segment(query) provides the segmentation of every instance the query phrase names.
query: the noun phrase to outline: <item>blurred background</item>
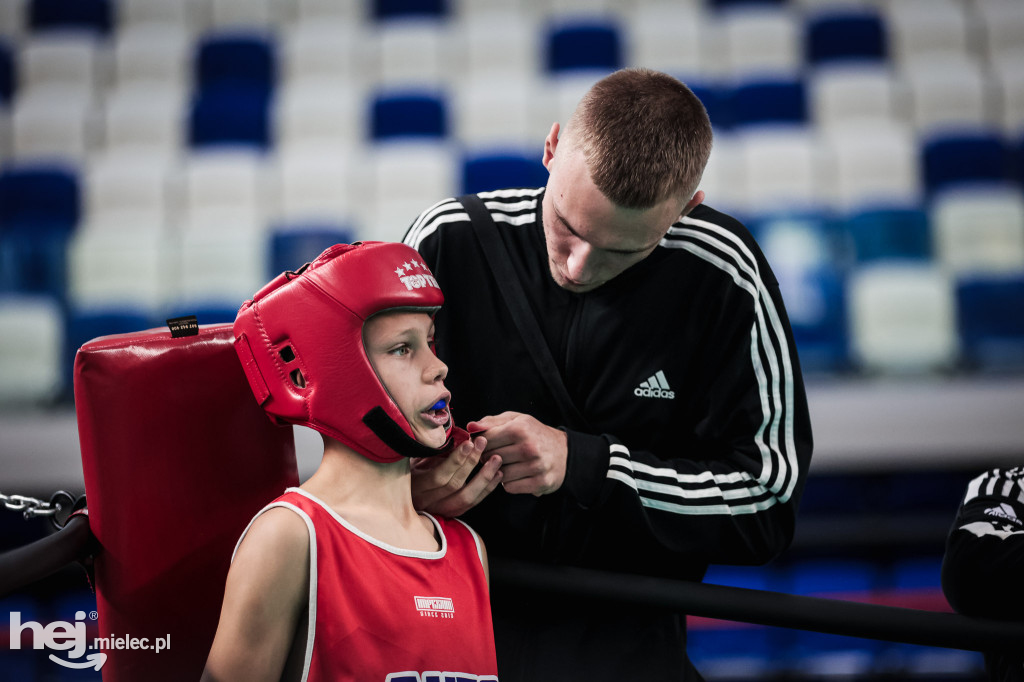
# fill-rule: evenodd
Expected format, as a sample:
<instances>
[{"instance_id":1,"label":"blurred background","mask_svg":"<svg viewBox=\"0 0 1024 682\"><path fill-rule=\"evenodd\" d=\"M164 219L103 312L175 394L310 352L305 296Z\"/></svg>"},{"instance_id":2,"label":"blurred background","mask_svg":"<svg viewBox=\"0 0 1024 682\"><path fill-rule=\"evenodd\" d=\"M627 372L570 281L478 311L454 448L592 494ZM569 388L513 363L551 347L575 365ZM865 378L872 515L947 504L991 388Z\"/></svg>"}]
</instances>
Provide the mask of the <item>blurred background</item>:
<instances>
[{"instance_id":1,"label":"blurred background","mask_svg":"<svg viewBox=\"0 0 1024 682\"><path fill-rule=\"evenodd\" d=\"M73 353L92 337L162 326L168 317L196 314L201 324L233 320L237 307L273 275L306 263L332 242L400 238L417 213L444 197L485 189L546 183L542 143L553 121L564 122L589 84L623 65L668 71L690 85L706 104L717 137L702 185L708 204L744 220L758 238L781 283L807 382L817 446L793 550L766 569L713 567L712 582L948 611L938 574L945 535L968 480L988 467L1024 464L1024 3L1014 0L550 0L0 0L0 493L49 497L56 489L83 492L72 390ZM691 653L708 679L981 679L981 655L691 619ZM81 571L69 569L0 603L0 608L38 621L67 620L94 601ZM0 624L0 680L91 679L46 661L45 652L9 651L6 618ZM0 508L0 552L50 533L47 524ZM309 474L319 461L319 437L298 428L300 473Z\"/></svg>"}]
</instances>

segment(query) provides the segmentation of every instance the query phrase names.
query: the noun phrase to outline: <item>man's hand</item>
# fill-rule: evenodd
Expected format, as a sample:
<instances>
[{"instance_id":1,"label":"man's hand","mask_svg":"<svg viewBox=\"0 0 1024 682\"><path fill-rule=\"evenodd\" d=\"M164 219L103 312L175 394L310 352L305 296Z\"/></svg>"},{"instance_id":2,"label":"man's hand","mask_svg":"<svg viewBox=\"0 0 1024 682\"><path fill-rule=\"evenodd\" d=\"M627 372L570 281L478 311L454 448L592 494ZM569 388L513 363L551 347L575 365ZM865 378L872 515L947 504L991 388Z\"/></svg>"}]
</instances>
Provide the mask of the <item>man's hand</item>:
<instances>
[{"instance_id":1,"label":"man's hand","mask_svg":"<svg viewBox=\"0 0 1024 682\"><path fill-rule=\"evenodd\" d=\"M480 461L488 442L486 438L480 436L463 443L445 457L414 458L411 465L413 502L416 509L440 516L449 517L459 516L475 506L496 488L504 476L501 470L502 460L501 456L492 456L486 460L476 475L469 479L473 469Z\"/></svg>"},{"instance_id":2,"label":"man's hand","mask_svg":"<svg viewBox=\"0 0 1024 682\"><path fill-rule=\"evenodd\" d=\"M531 494L538 496L557 491L564 481L567 462L567 436L565 432L545 425L529 415L515 412L505 412L498 415L485 417L479 421L468 424L467 428L472 431L485 430L488 442L484 453L494 458L500 457L502 462L503 486L507 492L515 494Z\"/></svg>"}]
</instances>

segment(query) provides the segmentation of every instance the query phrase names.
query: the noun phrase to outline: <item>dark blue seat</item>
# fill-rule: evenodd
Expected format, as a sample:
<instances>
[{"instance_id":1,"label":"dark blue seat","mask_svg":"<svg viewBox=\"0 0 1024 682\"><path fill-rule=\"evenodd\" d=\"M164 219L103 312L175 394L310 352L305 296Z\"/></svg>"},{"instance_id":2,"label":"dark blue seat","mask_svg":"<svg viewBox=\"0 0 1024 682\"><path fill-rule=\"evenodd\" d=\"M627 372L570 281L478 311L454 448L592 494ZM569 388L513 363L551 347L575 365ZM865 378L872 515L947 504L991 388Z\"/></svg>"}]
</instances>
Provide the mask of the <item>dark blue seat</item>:
<instances>
[{"instance_id":1,"label":"dark blue seat","mask_svg":"<svg viewBox=\"0 0 1024 682\"><path fill-rule=\"evenodd\" d=\"M984 183L1005 183L1013 180L1012 151L1000 132L981 130L935 135L925 140L922 145L922 175L927 193L933 193L957 184Z\"/></svg>"},{"instance_id":2,"label":"dark blue seat","mask_svg":"<svg viewBox=\"0 0 1024 682\"><path fill-rule=\"evenodd\" d=\"M273 42L261 33L212 33L204 37L196 47L195 70L195 88L203 92L223 87L271 91L274 87L277 73L276 54Z\"/></svg>"},{"instance_id":3,"label":"dark blue seat","mask_svg":"<svg viewBox=\"0 0 1024 682\"><path fill-rule=\"evenodd\" d=\"M409 137L442 138L447 137L449 130L447 102L443 96L435 92L415 91L379 92L372 101L370 138L376 140Z\"/></svg>"},{"instance_id":4,"label":"dark blue seat","mask_svg":"<svg viewBox=\"0 0 1024 682\"><path fill-rule=\"evenodd\" d=\"M847 218L845 228L853 250L854 259L859 263L888 259L929 260L932 256L932 242L928 217L924 210L910 207L874 208L857 212Z\"/></svg>"},{"instance_id":5,"label":"dark blue seat","mask_svg":"<svg viewBox=\"0 0 1024 682\"><path fill-rule=\"evenodd\" d=\"M447 0L374 0L372 4L371 13L374 20L383 20L416 17L414 18L430 17L443 18L448 16L449 10Z\"/></svg>"},{"instance_id":6,"label":"dark blue seat","mask_svg":"<svg viewBox=\"0 0 1024 682\"><path fill-rule=\"evenodd\" d=\"M564 22L553 24L549 27L545 43L545 68L550 73L563 73L578 70L590 70L595 69L611 71L621 68L623 64L622 47L619 27L612 22L595 19Z\"/></svg>"},{"instance_id":7,"label":"dark blue seat","mask_svg":"<svg viewBox=\"0 0 1024 682\"><path fill-rule=\"evenodd\" d=\"M808 64L817 65L821 63L852 60L883 61L887 58L887 38L883 19L877 11L866 9L845 9L839 10L822 11L809 17L805 25L805 57Z\"/></svg>"},{"instance_id":8,"label":"dark blue seat","mask_svg":"<svg viewBox=\"0 0 1024 682\"><path fill-rule=\"evenodd\" d=\"M462 193L472 193L514 187L539 187L546 185L548 173L541 160L535 156L511 152L504 152L470 154L463 160L462 177Z\"/></svg>"},{"instance_id":9,"label":"dark blue seat","mask_svg":"<svg viewBox=\"0 0 1024 682\"><path fill-rule=\"evenodd\" d=\"M802 125L808 122L805 87L801 79L757 79L740 83L727 94L735 127L766 124L793 124Z\"/></svg>"},{"instance_id":10,"label":"dark blue seat","mask_svg":"<svg viewBox=\"0 0 1024 682\"><path fill-rule=\"evenodd\" d=\"M734 123L731 107L731 102L725 91L719 86L710 82L690 82L686 84L703 104L714 129L720 131L728 130Z\"/></svg>"},{"instance_id":11,"label":"dark blue seat","mask_svg":"<svg viewBox=\"0 0 1024 682\"><path fill-rule=\"evenodd\" d=\"M189 121L189 143L195 147L218 145L249 145L267 149L272 143L270 116L277 75L276 58L273 42L261 34L249 33L212 33L202 39L196 48L195 71L195 93L191 106Z\"/></svg>"},{"instance_id":12,"label":"dark blue seat","mask_svg":"<svg viewBox=\"0 0 1024 682\"><path fill-rule=\"evenodd\" d=\"M310 225L301 227L289 226L284 229L277 229L271 234L270 257L270 271L267 278L272 278L283 272L296 270L304 264L312 261L327 248L337 243L352 243L355 239L354 231L344 226Z\"/></svg>"},{"instance_id":13,"label":"dark blue seat","mask_svg":"<svg viewBox=\"0 0 1024 682\"><path fill-rule=\"evenodd\" d=\"M959 331L965 358L969 363L984 369L995 370L1024 369L1024 275L1017 273L1011 275L999 276L991 275L968 278L958 281L956 287Z\"/></svg>"},{"instance_id":14,"label":"dark blue seat","mask_svg":"<svg viewBox=\"0 0 1024 682\"><path fill-rule=\"evenodd\" d=\"M28 7L28 25L34 31L57 29L85 29L104 35L109 34L113 25L115 9L110 0L30 0Z\"/></svg>"},{"instance_id":15,"label":"dark blue seat","mask_svg":"<svg viewBox=\"0 0 1024 682\"><path fill-rule=\"evenodd\" d=\"M9 43L5 39L0 39L0 107L6 107L10 105L15 91L16 85L14 53Z\"/></svg>"},{"instance_id":16,"label":"dark blue seat","mask_svg":"<svg viewBox=\"0 0 1024 682\"><path fill-rule=\"evenodd\" d=\"M233 87L220 87L197 93L191 105L189 124L189 142L192 147L200 148L217 145L246 145L266 149L272 145L271 118L272 99L270 92L255 88Z\"/></svg>"},{"instance_id":17,"label":"dark blue seat","mask_svg":"<svg viewBox=\"0 0 1024 682\"><path fill-rule=\"evenodd\" d=\"M66 252L68 239L80 220L80 188L77 173L70 168L45 165L21 165L6 168L0 175L0 291L50 294L62 300L66 292Z\"/></svg>"}]
</instances>

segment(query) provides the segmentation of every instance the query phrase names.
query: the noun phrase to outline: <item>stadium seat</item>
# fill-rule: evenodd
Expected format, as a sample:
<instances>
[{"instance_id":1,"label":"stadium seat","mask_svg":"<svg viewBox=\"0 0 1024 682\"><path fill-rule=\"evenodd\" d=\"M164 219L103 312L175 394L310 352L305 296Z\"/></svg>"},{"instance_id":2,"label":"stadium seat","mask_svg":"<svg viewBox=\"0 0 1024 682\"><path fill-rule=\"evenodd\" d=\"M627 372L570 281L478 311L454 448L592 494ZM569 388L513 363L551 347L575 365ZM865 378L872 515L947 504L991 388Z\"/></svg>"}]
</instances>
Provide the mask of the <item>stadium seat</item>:
<instances>
[{"instance_id":1,"label":"stadium seat","mask_svg":"<svg viewBox=\"0 0 1024 682\"><path fill-rule=\"evenodd\" d=\"M672 3L642 3L633 9L631 19L625 27L628 63L680 75L685 82L708 72L712 67L706 63L707 53L702 47L702 39L711 28L711 19L700 4Z\"/></svg>"},{"instance_id":2,"label":"stadium seat","mask_svg":"<svg viewBox=\"0 0 1024 682\"><path fill-rule=\"evenodd\" d=\"M358 23L337 18L303 20L283 27L280 33L281 70L280 91L285 92L306 83L331 84L331 88L342 89L357 95L372 81L373 63L366 33Z\"/></svg>"},{"instance_id":3,"label":"stadium seat","mask_svg":"<svg viewBox=\"0 0 1024 682\"><path fill-rule=\"evenodd\" d=\"M449 23L442 20L423 18L392 19L378 24L366 43L372 52L375 69L373 80L378 88L411 88L428 86L441 87L447 85L455 71L455 66L463 63L462 55L456 53Z\"/></svg>"},{"instance_id":4,"label":"stadium seat","mask_svg":"<svg viewBox=\"0 0 1024 682\"><path fill-rule=\"evenodd\" d=\"M1024 370L1024 317L1018 313L1024 309L1024 275L1019 272L1002 275L973 276L959 279L956 284L959 332L962 340L965 359L972 367L990 371Z\"/></svg>"},{"instance_id":5,"label":"stadium seat","mask_svg":"<svg viewBox=\"0 0 1024 682\"><path fill-rule=\"evenodd\" d=\"M240 227L253 231L265 229L268 217L275 213L277 198L271 169L265 157L252 148L235 148L213 149L194 153L186 158L180 173L180 195L181 207L178 213L193 228L218 229L219 225Z\"/></svg>"},{"instance_id":6,"label":"stadium seat","mask_svg":"<svg viewBox=\"0 0 1024 682\"><path fill-rule=\"evenodd\" d=\"M284 21L284 5L274 0L206 0L209 13L209 29L217 31L231 29L256 30L273 30Z\"/></svg>"},{"instance_id":7,"label":"stadium seat","mask_svg":"<svg viewBox=\"0 0 1024 682\"><path fill-rule=\"evenodd\" d=\"M364 163L366 186L356 209L359 213L358 232L360 238L385 241L399 241L418 214L444 197L456 195L459 187L460 158L451 146L442 142L407 140L396 140L375 145L367 151L368 155Z\"/></svg>"},{"instance_id":8,"label":"stadium seat","mask_svg":"<svg viewBox=\"0 0 1024 682\"><path fill-rule=\"evenodd\" d=\"M827 169L824 176L827 196L840 211L847 212L882 205L916 205L922 200L923 194L917 137L909 126L889 121L862 121L827 126L822 132Z\"/></svg>"},{"instance_id":9,"label":"stadium seat","mask_svg":"<svg viewBox=\"0 0 1024 682\"><path fill-rule=\"evenodd\" d=\"M189 117L184 91L161 84L147 81L119 85L108 93L100 117L104 151L110 154L133 153L147 156L156 163L166 162L178 156L185 147Z\"/></svg>"},{"instance_id":10,"label":"stadium seat","mask_svg":"<svg viewBox=\"0 0 1024 682\"><path fill-rule=\"evenodd\" d=\"M269 271L267 276L268 280L285 271L296 271L304 264L312 261L327 248L337 243L352 243L357 240L355 233L344 226L310 225L291 224L285 227L278 227L272 233L271 238Z\"/></svg>"},{"instance_id":11,"label":"stadium seat","mask_svg":"<svg viewBox=\"0 0 1024 682\"><path fill-rule=\"evenodd\" d=\"M341 81L322 75L315 77L306 77L290 81L279 90L272 103L272 117L274 145L279 154L286 154L291 148L318 148L322 150L351 149L364 142L365 119L366 113L361 90L345 86Z\"/></svg>"},{"instance_id":12,"label":"stadium seat","mask_svg":"<svg viewBox=\"0 0 1024 682\"><path fill-rule=\"evenodd\" d=\"M747 211L770 212L781 210L803 210L821 208L825 195L823 181L823 158L812 129L805 126L750 128L738 134L737 146L740 173L733 181L742 187L744 206Z\"/></svg>"},{"instance_id":13,"label":"stadium seat","mask_svg":"<svg viewBox=\"0 0 1024 682\"><path fill-rule=\"evenodd\" d=\"M113 46L113 57L115 81L120 88L131 83L144 82L172 90L176 94L192 87L190 73L193 42L188 30L182 25L155 22L133 23L118 29Z\"/></svg>"},{"instance_id":14,"label":"stadium seat","mask_svg":"<svg viewBox=\"0 0 1024 682\"><path fill-rule=\"evenodd\" d=\"M907 93L910 119L917 130L924 135L947 131L952 128L974 127L995 125L998 121L997 90L987 70L974 59L955 54L938 54L913 60L904 65L899 73Z\"/></svg>"},{"instance_id":15,"label":"stadium seat","mask_svg":"<svg viewBox=\"0 0 1024 682\"><path fill-rule=\"evenodd\" d=\"M443 138L449 135L449 127L446 97L440 93L427 91L383 91L377 93L372 100L370 120L370 139L377 141L399 138Z\"/></svg>"},{"instance_id":16,"label":"stadium seat","mask_svg":"<svg viewBox=\"0 0 1024 682\"><path fill-rule=\"evenodd\" d=\"M865 7L853 9L839 7L832 10L826 6L822 10L808 15L804 25L804 56L806 64L814 66L830 62L884 62L888 56L885 23L878 11Z\"/></svg>"},{"instance_id":17,"label":"stadium seat","mask_svg":"<svg viewBox=\"0 0 1024 682\"><path fill-rule=\"evenodd\" d=\"M370 4L370 13L373 20L382 21L415 17L425 17L442 18L447 16L449 12L447 0L373 0Z\"/></svg>"},{"instance_id":18,"label":"stadium seat","mask_svg":"<svg viewBox=\"0 0 1024 682\"><path fill-rule=\"evenodd\" d=\"M753 125L774 124L805 124L808 120L804 85L801 79L781 78L742 80L727 95L735 128Z\"/></svg>"},{"instance_id":19,"label":"stadium seat","mask_svg":"<svg viewBox=\"0 0 1024 682\"><path fill-rule=\"evenodd\" d=\"M851 354L861 371L888 374L922 374L951 369L958 360L959 346L955 320L955 304L952 279L937 266L929 264L881 262L856 268L849 277L847 298L850 312Z\"/></svg>"},{"instance_id":20,"label":"stadium seat","mask_svg":"<svg viewBox=\"0 0 1024 682\"><path fill-rule=\"evenodd\" d=\"M80 195L78 174L63 166L9 164L0 174L0 291L45 293L62 300L65 293L65 254L67 239L76 227L80 218Z\"/></svg>"},{"instance_id":21,"label":"stadium seat","mask_svg":"<svg viewBox=\"0 0 1024 682\"><path fill-rule=\"evenodd\" d=\"M898 93L898 84L888 63L859 63L829 62L808 71L807 89L809 116L819 128L826 131L830 127L852 123L866 123L904 124L910 118L907 109Z\"/></svg>"},{"instance_id":22,"label":"stadium seat","mask_svg":"<svg viewBox=\"0 0 1024 682\"><path fill-rule=\"evenodd\" d=\"M110 0L28 0L28 23L33 31L45 31L61 29L77 29L86 30L105 35L111 31L116 7Z\"/></svg>"},{"instance_id":23,"label":"stadium seat","mask_svg":"<svg viewBox=\"0 0 1024 682\"><path fill-rule=\"evenodd\" d=\"M459 64L460 77L451 85L457 88L473 88L474 84L499 85L505 81L522 82L541 73L541 28L537 19L527 12L518 13L506 9L497 11L463 14L459 20L456 38L460 44L457 50L462 54L464 63Z\"/></svg>"},{"instance_id":24,"label":"stadium seat","mask_svg":"<svg viewBox=\"0 0 1024 682\"><path fill-rule=\"evenodd\" d=\"M258 32L234 31L210 32L196 45L195 68L195 88L202 93L226 87L268 93L274 89L277 72L275 44L270 37Z\"/></svg>"},{"instance_id":25,"label":"stadium seat","mask_svg":"<svg viewBox=\"0 0 1024 682\"><path fill-rule=\"evenodd\" d=\"M101 42L91 34L58 32L54 33L35 34L27 40L19 52L17 61L18 71L17 77L19 92L26 93L48 86L61 86L67 98L78 100L89 100L99 94L104 83L101 66L103 50Z\"/></svg>"},{"instance_id":26,"label":"stadium seat","mask_svg":"<svg viewBox=\"0 0 1024 682\"><path fill-rule=\"evenodd\" d=\"M533 125L530 103L537 85L531 79L524 77L510 77L497 80L481 76L478 80L468 80L457 84L453 99L452 118L452 128L453 136L468 147L509 146L521 146L536 141L543 133Z\"/></svg>"},{"instance_id":27,"label":"stadium seat","mask_svg":"<svg viewBox=\"0 0 1024 682\"><path fill-rule=\"evenodd\" d=\"M211 91L199 93L192 102L189 120L189 145L195 149L228 145L244 145L266 150L272 146L270 112L272 100L268 92L254 89L219 88Z\"/></svg>"},{"instance_id":28,"label":"stadium seat","mask_svg":"<svg viewBox=\"0 0 1024 682\"><path fill-rule=\"evenodd\" d=\"M463 160L462 172L461 193L472 193L514 187L538 187L546 185L548 173L541 161L535 154L496 151L490 152L469 153Z\"/></svg>"},{"instance_id":29,"label":"stadium seat","mask_svg":"<svg viewBox=\"0 0 1024 682\"><path fill-rule=\"evenodd\" d=\"M754 4L737 5L719 13L717 20L718 31L722 42L722 75L726 78L750 78L789 77L800 70L802 62L800 31L796 17L785 5Z\"/></svg>"},{"instance_id":30,"label":"stadium seat","mask_svg":"<svg viewBox=\"0 0 1024 682\"><path fill-rule=\"evenodd\" d=\"M45 405L57 398L62 389L61 357L64 334L64 318L58 303L53 297L18 294L0 294L0 377L0 402L27 405Z\"/></svg>"},{"instance_id":31,"label":"stadium seat","mask_svg":"<svg viewBox=\"0 0 1024 682\"><path fill-rule=\"evenodd\" d=\"M930 194L964 183L1003 183L1012 180L1012 163L1011 152L1006 141L1000 133L989 130L975 129L954 133L933 135L923 139L921 145L923 180L926 191Z\"/></svg>"},{"instance_id":32,"label":"stadium seat","mask_svg":"<svg viewBox=\"0 0 1024 682\"><path fill-rule=\"evenodd\" d=\"M16 75L15 54L8 40L4 37L0 37L0 109L9 107L15 92L16 86Z\"/></svg>"},{"instance_id":33,"label":"stadium seat","mask_svg":"<svg viewBox=\"0 0 1024 682\"><path fill-rule=\"evenodd\" d=\"M623 66L623 54L622 39L618 24L612 21L596 18L592 20L571 20L557 21L548 26L544 39L545 69L548 73L555 74L575 71L596 69L610 72Z\"/></svg>"},{"instance_id":34,"label":"stadium seat","mask_svg":"<svg viewBox=\"0 0 1024 682\"><path fill-rule=\"evenodd\" d=\"M933 258L932 235L928 215L915 205L911 207L872 208L855 212L844 221L845 231L849 238L856 263L862 264L874 261L895 260L905 260L927 262Z\"/></svg>"},{"instance_id":35,"label":"stadium seat","mask_svg":"<svg viewBox=\"0 0 1024 682\"><path fill-rule=\"evenodd\" d=\"M1024 34L1024 5L1014 0L984 0L971 3L983 46L981 51L988 63L996 63L1007 53L1019 52L1021 45L1020 36Z\"/></svg>"},{"instance_id":36,"label":"stadium seat","mask_svg":"<svg viewBox=\"0 0 1024 682\"><path fill-rule=\"evenodd\" d=\"M95 147L96 141L91 123L94 111L88 99L77 97L82 93L74 89L68 90L62 85L38 86L30 91L19 94L15 102L11 118L11 157L21 161L60 163L72 165L80 164Z\"/></svg>"},{"instance_id":37,"label":"stadium seat","mask_svg":"<svg viewBox=\"0 0 1024 682\"><path fill-rule=\"evenodd\" d=\"M128 152L95 155L86 167L83 179L84 191L84 218L89 221L127 215L140 223L140 229L164 229L169 206L167 171L163 164L146 155Z\"/></svg>"},{"instance_id":38,"label":"stadium seat","mask_svg":"<svg viewBox=\"0 0 1024 682\"><path fill-rule=\"evenodd\" d=\"M350 223L354 213L353 206L358 197L353 190L354 181L353 154L344 150L331 151L331 146L294 146L282 151L278 158L278 182L281 194L280 210L276 212L274 223L280 225L344 225Z\"/></svg>"},{"instance_id":39,"label":"stadium seat","mask_svg":"<svg viewBox=\"0 0 1024 682\"><path fill-rule=\"evenodd\" d=\"M881 5L889 37L890 57L898 67L918 58L926 59L943 55L965 56L970 53L969 23L964 4L951 0L901 0L900 2L886 3Z\"/></svg>"},{"instance_id":40,"label":"stadium seat","mask_svg":"<svg viewBox=\"0 0 1024 682\"><path fill-rule=\"evenodd\" d=\"M138 24L147 24L151 23L165 25L171 31L186 30L192 32L198 28L200 22L196 14L200 8L199 3L185 2L166 2L166 0L118 0L117 5L116 20L120 31Z\"/></svg>"},{"instance_id":41,"label":"stadium seat","mask_svg":"<svg viewBox=\"0 0 1024 682\"><path fill-rule=\"evenodd\" d=\"M1019 188L1013 185L988 187L972 187L942 192L932 200L929 206L936 246L936 258L943 266L956 275L989 274L1005 274L1024 271L1024 199Z\"/></svg>"}]
</instances>

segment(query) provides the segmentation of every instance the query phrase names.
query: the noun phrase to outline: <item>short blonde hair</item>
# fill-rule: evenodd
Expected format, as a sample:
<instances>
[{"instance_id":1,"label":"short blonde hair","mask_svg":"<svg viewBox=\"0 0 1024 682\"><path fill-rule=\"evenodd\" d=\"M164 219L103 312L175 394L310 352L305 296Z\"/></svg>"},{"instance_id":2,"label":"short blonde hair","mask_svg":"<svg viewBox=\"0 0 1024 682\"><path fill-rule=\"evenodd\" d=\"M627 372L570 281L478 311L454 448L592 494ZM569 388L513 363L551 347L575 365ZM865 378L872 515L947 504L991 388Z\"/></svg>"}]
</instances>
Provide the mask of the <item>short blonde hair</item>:
<instances>
[{"instance_id":1,"label":"short blonde hair","mask_svg":"<svg viewBox=\"0 0 1024 682\"><path fill-rule=\"evenodd\" d=\"M609 200L622 208L647 209L672 195L688 201L696 190L711 151L712 128L703 104L685 84L667 74L647 69L631 68L617 71L596 83L582 99L566 126L565 138L584 153L594 183Z\"/></svg>"}]
</instances>

